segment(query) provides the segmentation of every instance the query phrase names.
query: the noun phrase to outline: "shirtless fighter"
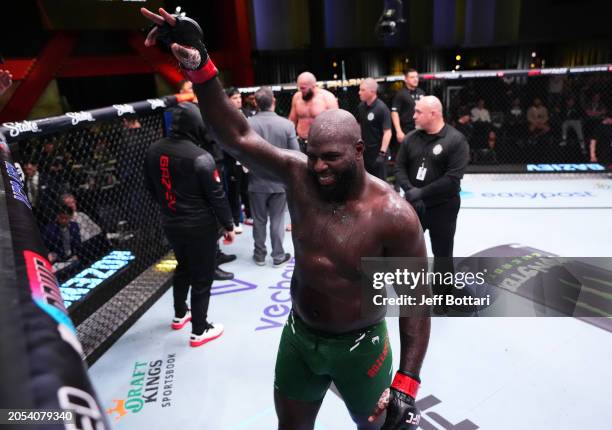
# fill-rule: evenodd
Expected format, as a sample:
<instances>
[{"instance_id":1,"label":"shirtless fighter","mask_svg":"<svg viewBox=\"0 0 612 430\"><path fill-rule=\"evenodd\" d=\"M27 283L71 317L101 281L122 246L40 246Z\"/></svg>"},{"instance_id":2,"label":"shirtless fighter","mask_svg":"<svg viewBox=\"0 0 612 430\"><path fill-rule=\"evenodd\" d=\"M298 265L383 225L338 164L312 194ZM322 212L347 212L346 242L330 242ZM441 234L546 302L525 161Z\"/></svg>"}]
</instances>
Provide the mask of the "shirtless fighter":
<instances>
[{"instance_id":1,"label":"shirtless fighter","mask_svg":"<svg viewBox=\"0 0 612 430\"><path fill-rule=\"evenodd\" d=\"M336 97L330 92L317 86L315 76L309 72L303 72L298 77L297 81L298 91L293 95L289 120L295 124L298 137L298 141L302 152L306 152L306 144L308 137L310 126L317 115L326 110L338 108L338 103Z\"/></svg>"},{"instance_id":2,"label":"shirtless fighter","mask_svg":"<svg viewBox=\"0 0 612 430\"><path fill-rule=\"evenodd\" d=\"M282 333L276 364L274 395L280 430L312 430L323 399L331 383L335 383L358 429L404 430L417 428L420 416L414 402L420 381L419 374L428 344L430 328L430 316L399 318L401 348L400 367L391 384L392 361L383 307L366 314L360 312L363 296L360 281L362 276L361 257L424 257L426 253L422 231L417 217L411 206L382 181L366 173L363 163L364 145L360 138L360 129L354 117L347 111L336 109L323 112L311 123L308 135L307 154L278 148L266 142L252 130L243 115L231 105L217 77L218 72L208 55L202 40L202 31L196 22L186 17L177 17L160 8L159 15L142 8L142 13L155 24L145 42L146 46L158 44L168 47L179 61L186 77L194 83L194 89L200 101L199 107L220 136L221 140L243 163L277 178L285 183L290 212L294 223L293 236L296 264L291 284L293 309Z\"/></svg>"}]
</instances>

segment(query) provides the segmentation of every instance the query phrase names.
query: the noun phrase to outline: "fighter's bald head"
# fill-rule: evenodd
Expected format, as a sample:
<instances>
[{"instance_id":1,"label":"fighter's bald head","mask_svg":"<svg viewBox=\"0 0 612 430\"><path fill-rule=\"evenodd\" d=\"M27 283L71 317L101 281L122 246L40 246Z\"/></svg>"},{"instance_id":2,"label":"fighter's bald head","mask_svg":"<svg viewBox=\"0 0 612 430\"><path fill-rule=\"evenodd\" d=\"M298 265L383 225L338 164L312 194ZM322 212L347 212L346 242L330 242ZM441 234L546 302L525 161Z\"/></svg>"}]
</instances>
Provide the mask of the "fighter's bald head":
<instances>
[{"instance_id":1,"label":"fighter's bald head","mask_svg":"<svg viewBox=\"0 0 612 430\"><path fill-rule=\"evenodd\" d=\"M361 140L361 134L359 125L353 115L348 111L341 109L331 109L323 112L317 116L310 126L308 140L315 142L332 142L354 144Z\"/></svg>"},{"instance_id":2,"label":"fighter's bald head","mask_svg":"<svg viewBox=\"0 0 612 430\"><path fill-rule=\"evenodd\" d=\"M442 103L436 96L430 95L426 96L420 98L417 103L418 103L423 111L433 112L442 115Z\"/></svg>"},{"instance_id":3,"label":"fighter's bald head","mask_svg":"<svg viewBox=\"0 0 612 430\"><path fill-rule=\"evenodd\" d=\"M298 85L303 84L307 84L312 85L316 84L316 77L310 72L306 72L308 71L302 73L298 76L297 81Z\"/></svg>"},{"instance_id":4,"label":"fighter's bald head","mask_svg":"<svg viewBox=\"0 0 612 430\"><path fill-rule=\"evenodd\" d=\"M372 78L367 78L362 81L361 85L371 91L376 92L378 88L378 84L376 80Z\"/></svg>"},{"instance_id":5,"label":"fighter's bald head","mask_svg":"<svg viewBox=\"0 0 612 430\"><path fill-rule=\"evenodd\" d=\"M425 130L427 132L437 132L444 124L442 108L442 104L438 98L434 96L424 96L416 102L414 115L413 117L415 121L416 128Z\"/></svg>"}]
</instances>

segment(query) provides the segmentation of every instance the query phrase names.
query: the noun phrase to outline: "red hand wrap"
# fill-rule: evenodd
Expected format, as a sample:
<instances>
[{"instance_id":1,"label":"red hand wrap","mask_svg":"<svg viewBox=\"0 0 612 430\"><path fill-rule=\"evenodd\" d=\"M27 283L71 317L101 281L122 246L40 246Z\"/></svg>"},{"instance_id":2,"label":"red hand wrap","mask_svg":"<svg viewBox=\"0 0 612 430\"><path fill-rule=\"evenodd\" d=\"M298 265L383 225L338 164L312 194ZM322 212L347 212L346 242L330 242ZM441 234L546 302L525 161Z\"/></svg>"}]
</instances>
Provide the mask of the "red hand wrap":
<instances>
[{"instance_id":1,"label":"red hand wrap","mask_svg":"<svg viewBox=\"0 0 612 430\"><path fill-rule=\"evenodd\" d=\"M204 83L214 78L218 75L218 70L210 58L209 59L204 66L197 70L191 70L183 69L183 72L186 78L195 84L199 84Z\"/></svg>"},{"instance_id":2,"label":"red hand wrap","mask_svg":"<svg viewBox=\"0 0 612 430\"><path fill-rule=\"evenodd\" d=\"M391 387L408 395L416 399L417 392L421 384L409 376L408 376L399 372L397 372L392 383Z\"/></svg>"}]
</instances>

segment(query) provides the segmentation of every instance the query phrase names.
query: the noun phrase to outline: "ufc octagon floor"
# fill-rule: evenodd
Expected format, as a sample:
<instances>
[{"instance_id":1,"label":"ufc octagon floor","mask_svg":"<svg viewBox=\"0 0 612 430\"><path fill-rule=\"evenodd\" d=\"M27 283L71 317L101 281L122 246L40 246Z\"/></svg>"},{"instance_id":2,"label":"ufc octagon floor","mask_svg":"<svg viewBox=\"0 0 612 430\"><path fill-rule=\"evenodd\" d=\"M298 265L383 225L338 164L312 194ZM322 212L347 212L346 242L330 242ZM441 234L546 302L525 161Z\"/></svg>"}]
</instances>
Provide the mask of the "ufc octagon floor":
<instances>
[{"instance_id":1,"label":"ufc octagon floor","mask_svg":"<svg viewBox=\"0 0 612 430\"><path fill-rule=\"evenodd\" d=\"M210 312L212 320L224 323L226 330L222 338L198 349L188 347L188 329L174 333L169 326L172 315L171 292L164 295L89 371L103 405L109 409L109 420L114 429L276 430L272 391L275 355L286 311L282 306L289 297L287 290L274 288L287 286L292 268L257 267L251 260L251 228L246 226L244 234L225 251L238 254L238 260L223 267L236 273L235 282L215 282ZM433 318L430 345L421 375L423 380L420 395L424 429L606 429L612 421L612 333L573 318ZM475 175L464 178L462 203L455 243L455 255L466 256L501 244L520 244L566 256L612 256L612 180L604 176ZM325 398L317 423L317 430L341 430L354 428L341 400L331 390ZM388 320L397 368L399 345L396 319ZM293 250L289 233L285 240L288 252ZM148 375L161 375L159 382Z\"/></svg>"}]
</instances>

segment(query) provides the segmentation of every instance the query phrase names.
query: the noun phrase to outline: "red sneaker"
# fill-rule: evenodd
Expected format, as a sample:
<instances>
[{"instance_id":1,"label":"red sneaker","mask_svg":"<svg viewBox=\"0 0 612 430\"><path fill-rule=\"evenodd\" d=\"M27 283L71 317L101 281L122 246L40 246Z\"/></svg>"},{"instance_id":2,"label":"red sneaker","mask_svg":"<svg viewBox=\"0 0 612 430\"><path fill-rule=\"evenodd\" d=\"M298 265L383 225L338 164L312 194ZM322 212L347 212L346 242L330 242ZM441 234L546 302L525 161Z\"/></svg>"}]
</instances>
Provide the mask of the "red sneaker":
<instances>
[{"instance_id":1,"label":"red sneaker","mask_svg":"<svg viewBox=\"0 0 612 430\"><path fill-rule=\"evenodd\" d=\"M211 341L216 339L222 335L224 331L223 325L219 323L210 323L201 335L197 335L192 333L190 337L190 347L197 347L205 344Z\"/></svg>"},{"instance_id":2,"label":"red sneaker","mask_svg":"<svg viewBox=\"0 0 612 430\"><path fill-rule=\"evenodd\" d=\"M184 317L180 318L175 317L172 321L171 328L174 330L179 330L183 328L187 323L191 321L191 315L189 310L188 309Z\"/></svg>"}]
</instances>

